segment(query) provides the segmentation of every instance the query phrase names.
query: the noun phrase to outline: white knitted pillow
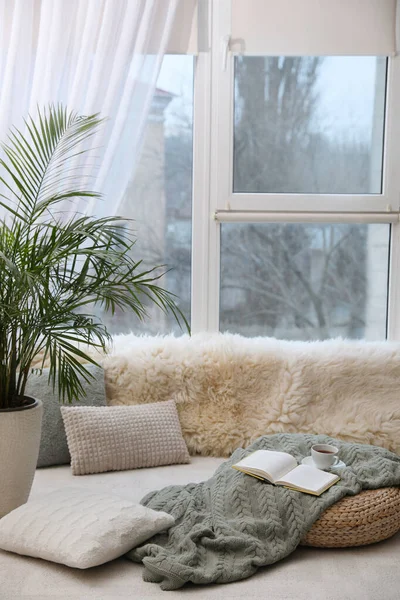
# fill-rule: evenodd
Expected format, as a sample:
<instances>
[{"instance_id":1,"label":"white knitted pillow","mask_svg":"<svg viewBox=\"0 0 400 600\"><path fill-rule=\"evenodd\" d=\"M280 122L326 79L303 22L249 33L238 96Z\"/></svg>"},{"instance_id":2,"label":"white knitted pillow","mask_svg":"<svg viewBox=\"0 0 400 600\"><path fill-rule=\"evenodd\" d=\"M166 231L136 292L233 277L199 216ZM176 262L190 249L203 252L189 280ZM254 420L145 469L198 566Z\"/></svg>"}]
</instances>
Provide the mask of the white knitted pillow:
<instances>
[{"instance_id":1,"label":"white knitted pillow","mask_svg":"<svg viewBox=\"0 0 400 600\"><path fill-rule=\"evenodd\" d=\"M110 494L91 492L78 488L63 488L26 503L0 519L0 549L35 557L77 568L84 569L105 563L122 555L152 536L172 526L174 521L172 516L164 512L159 512Z\"/></svg>"},{"instance_id":2,"label":"white knitted pillow","mask_svg":"<svg viewBox=\"0 0 400 600\"><path fill-rule=\"evenodd\" d=\"M171 400L163 402L131 406L97 407L60 407L64 423L71 460L72 474L77 475L164 465L190 462L190 457L182 433L175 402Z\"/></svg>"}]
</instances>

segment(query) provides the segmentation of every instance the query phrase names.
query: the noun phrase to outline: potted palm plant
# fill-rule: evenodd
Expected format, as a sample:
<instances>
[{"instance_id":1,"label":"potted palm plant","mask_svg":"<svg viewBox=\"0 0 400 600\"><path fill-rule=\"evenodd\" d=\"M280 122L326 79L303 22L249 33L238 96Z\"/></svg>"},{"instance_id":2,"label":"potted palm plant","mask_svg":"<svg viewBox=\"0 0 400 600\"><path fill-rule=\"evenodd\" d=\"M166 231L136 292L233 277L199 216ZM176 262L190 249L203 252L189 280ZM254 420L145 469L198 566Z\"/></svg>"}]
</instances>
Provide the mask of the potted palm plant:
<instances>
[{"instance_id":1,"label":"potted palm plant","mask_svg":"<svg viewBox=\"0 0 400 600\"><path fill-rule=\"evenodd\" d=\"M126 232L126 220L118 217L97 218L63 211L65 202L100 196L82 185L81 159L86 150L81 148L96 132L101 123L98 115L81 116L61 106L51 106L25 121L25 132L12 128L0 164L0 204L4 215L0 225L0 517L27 500L33 479L39 450L42 407L41 400L26 397L25 388L35 360L40 355L42 364L49 363L49 379L57 389L61 401L70 402L83 394L81 377L89 381L91 376L84 363L97 364L89 350L95 348L106 353L110 338L109 332L96 315L96 306L113 312L117 309L132 310L140 320L146 318L146 304L154 302L163 310L172 312L178 321L187 323L174 301L174 296L158 285L160 274L158 268L146 269L134 257L134 237Z\"/></svg>"}]
</instances>

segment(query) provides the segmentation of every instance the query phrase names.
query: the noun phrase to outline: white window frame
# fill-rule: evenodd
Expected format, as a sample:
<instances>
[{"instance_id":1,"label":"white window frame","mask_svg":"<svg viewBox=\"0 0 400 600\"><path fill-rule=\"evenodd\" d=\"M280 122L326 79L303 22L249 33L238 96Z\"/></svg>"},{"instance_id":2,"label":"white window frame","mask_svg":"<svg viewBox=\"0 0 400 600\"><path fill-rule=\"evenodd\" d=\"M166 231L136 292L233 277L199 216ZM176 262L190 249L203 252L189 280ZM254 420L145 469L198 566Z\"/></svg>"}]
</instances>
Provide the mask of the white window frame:
<instances>
[{"instance_id":1,"label":"white window frame","mask_svg":"<svg viewBox=\"0 0 400 600\"><path fill-rule=\"evenodd\" d=\"M193 212L192 260L192 332L219 332L220 288L220 222L267 222L280 221L303 222L328 222L391 223L387 340L400 340L400 163L400 111L395 109L400 106L400 56L389 57L385 115L384 150L382 194L357 195L353 194L265 194L233 193L233 164L234 56L229 47L231 20L231 0L209 0L209 49L199 53L196 59L194 105Z\"/></svg>"}]
</instances>

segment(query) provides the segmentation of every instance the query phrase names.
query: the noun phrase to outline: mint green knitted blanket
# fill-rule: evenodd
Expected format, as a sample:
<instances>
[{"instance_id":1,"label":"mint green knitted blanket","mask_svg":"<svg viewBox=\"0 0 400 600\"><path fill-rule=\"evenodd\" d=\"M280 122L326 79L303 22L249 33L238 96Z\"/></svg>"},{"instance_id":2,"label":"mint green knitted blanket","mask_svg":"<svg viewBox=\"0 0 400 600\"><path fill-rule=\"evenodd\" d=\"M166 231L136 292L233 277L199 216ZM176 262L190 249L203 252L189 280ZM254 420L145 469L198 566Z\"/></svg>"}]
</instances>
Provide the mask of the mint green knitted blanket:
<instances>
[{"instance_id":1,"label":"mint green knitted blanket","mask_svg":"<svg viewBox=\"0 0 400 600\"><path fill-rule=\"evenodd\" d=\"M313 524L328 507L347 495L354 495L365 489L400 485L400 457L380 447L347 443L322 435L277 434L261 437L246 449L237 449L228 461L222 464L210 479L202 483L168 487L147 495L142 501L145 506L172 514L176 523L166 533L155 536L128 554L128 558L144 565L143 580L160 584L163 591L181 588L188 581L196 584L225 583L246 578L254 574L259 568L276 562L293 552ZM348 466L337 471L342 480L318 497L271 485L232 469L231 465L256 449L278 450L290 453L299 461L310 453L311 446L316 443L329 443L340 447L340 457Z\"/></svg>"}]
</instances>

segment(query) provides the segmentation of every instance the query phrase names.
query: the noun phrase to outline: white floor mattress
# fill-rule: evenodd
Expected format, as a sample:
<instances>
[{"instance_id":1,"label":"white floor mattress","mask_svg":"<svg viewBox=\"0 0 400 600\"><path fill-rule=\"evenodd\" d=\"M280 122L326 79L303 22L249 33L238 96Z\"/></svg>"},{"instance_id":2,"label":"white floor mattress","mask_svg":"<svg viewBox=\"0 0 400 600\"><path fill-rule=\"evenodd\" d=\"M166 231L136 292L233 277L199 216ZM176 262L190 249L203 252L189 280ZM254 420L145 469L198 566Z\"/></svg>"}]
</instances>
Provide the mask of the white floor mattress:
<instances>
[{"instance_id":1,"label":"white floor mattress","mask_svg":"<svg viewBox=\"0 0 400 600\"><path fill-rule=\"evenodd\" d=\"M299 547L287 560L261 570L250 579L227 585L201 586L188 586L181 590L173 592L162 592L157 585L143 582L141 574L142 567L123 558L86 571L76 570L52 563L10 554L0 551L0 600L105 600L197 598L208 600L230 599L235 600L268 599L277 600L400 600L400 533L388 541L359 549L325 550ZM59 467L37 470L31 496L70 485L113 492L136 501L140 500L147 492L167 485L201 481L211 476L223 459L211 458L193 458L191 464L77 477L71 475L69 467Z\"/></svg>"}]
</instances>

